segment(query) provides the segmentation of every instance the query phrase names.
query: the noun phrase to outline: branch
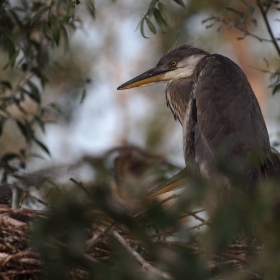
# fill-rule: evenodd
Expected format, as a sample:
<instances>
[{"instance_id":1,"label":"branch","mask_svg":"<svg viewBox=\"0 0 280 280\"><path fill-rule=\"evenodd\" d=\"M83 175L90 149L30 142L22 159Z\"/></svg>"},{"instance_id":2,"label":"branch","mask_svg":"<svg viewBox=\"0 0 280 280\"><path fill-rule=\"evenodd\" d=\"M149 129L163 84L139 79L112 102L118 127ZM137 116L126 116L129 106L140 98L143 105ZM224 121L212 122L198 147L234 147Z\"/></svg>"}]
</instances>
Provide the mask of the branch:
<instances>
[{"instance_id":1,"label":"branch","mask_svg":"<svg viewBox=\"0 0 280 280\"><path fill-rule=\"evenodd\" d=\"M269 5L265 11L264 9L260 1L261 0L257 0L257 4L259 8L263 18L269 34L271 38L271 41L275 47L279 57L280 55L280 49L278 44L272 32L269 22L268 23L267 13L270 6Z\"/></svg>"},{"instance_id":2,"label":"branch","mask_svg":"<svg viewBox=\"0 0 280 280\"><path fill-rule=\"evenodd\" d=\"M250 36L256 39L261 42L267 42L271 43L273 42L272 40L263 38L250 32L246 29L241 26L227 20L223 18L212 15L210 18L208 18L202 22L204 23L207 21L214 20L215 22L219 22L223 23L227 25L231 28L237 29L243 33L244 33L244 37L242 37L242 39L247 36ZM207 26L206 27L207 29Z\"/></svg>"},{"instance_id":3,"label":"branch","mask_svg":"<svg viewBox=\"0 0 280 280\"><path fill-rule=\"evenodd\" d=\"M144 258L135 251L129 245L124 239L117 231L113 231L112 233L116 240L126 249L141 266L146 270L152 274L166 280L172 280L173 278L166 273L159 270L154 267L143 259Z\"/></svg>"}]
</instances>

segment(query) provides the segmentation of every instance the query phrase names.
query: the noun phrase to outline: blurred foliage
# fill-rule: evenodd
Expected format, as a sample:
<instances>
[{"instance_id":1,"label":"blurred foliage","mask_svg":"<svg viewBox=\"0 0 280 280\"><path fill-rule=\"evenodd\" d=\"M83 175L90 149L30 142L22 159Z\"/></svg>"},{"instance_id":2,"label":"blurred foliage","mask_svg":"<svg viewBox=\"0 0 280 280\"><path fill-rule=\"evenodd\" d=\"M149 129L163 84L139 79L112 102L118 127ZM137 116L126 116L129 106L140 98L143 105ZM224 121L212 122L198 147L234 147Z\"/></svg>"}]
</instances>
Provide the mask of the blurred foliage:
<instances>
[{"instance_id":1,"label":"blurred foliage","mask_svg":"<svg viewBox=\"0 0 280 280\"><path fill-rule=\"evenodd\" d=\"M207 180L195 174L189 174L188 188L180 195L172 195L162 201L145 199L145 194L152 188L172 175L178 168L160 156L138 148L129 146L113 149L98 157L86 156L71 167L54 167L49 170L43 168L36 173L24 175L17 173L25 167L28 156L40 156L31 152L31 145L35 144L48 155L50 149L37 138L36 127L45 132L45 125L53 112L63 110L57 103L43 104L42 98L53 73L50 69L55 65L62 71L73 66L67 59L71 56L69 41L72 34L82 26L83 20L75 15L77 7L83 4L91 18L95 16L95 5L93 1L30 1L0 1L0 47L3 55L0 103L0 134L4 131L7 121L12 120L25 140L24 148L1 156L0 166L2 173L2 181L8 181L10 175L27 188L34 185L46 208L46 217L31 220L31 244L42 260L43 271L33 275L35 279L159 279L278 279L280 275L279 260L280 244L279 240L280 230L275 204L280 196L278 184L268 181L261 185L254 196L242 193L240 184L231 190L213 180ZM208 28L218 25L218 32L225 26L241 31L240 41L250 36L261 42L268 41L274 45L280 57L278 41L270 31L269 11L279 12L279 1L238 1L224 10L229 17L219 16L211 16L204 21ZM198 11L204 6L221 9L220 1L192 1L172 0L168 1L152 0L139 24L141 34L145 38L145 26L155 35L158 26L163 33L169 32L167 28L185 24L179 13L191 14L194 10ZM162 137L158 121L153 119L147 131L147 146L155 148ZM92 80L72 73L69 89L76 86L82 89L81 102L86 95L86 85ZM79 173L80 167L89 167L90 178L89 183L80 182L68 174ZM273 94L279 90L280 75L279 68L273 71L266 69L272 78ZM270 39L265 39L255 34L261 20L265 22ZM42 203L26 191L26 205L38 207L37 202ZM58 48L67 54L60 63L56 62L54 53ZM173 3L181 10L174 16L168 3ZM72 183L61 183L62 176L71 177ZM17 108L18 115L8 109L13 105ZM25 102L34 104L32 108L26 109ZM201 208L205 208L207 213L201 214ZM172 41L168 35L164 40ZM55 79L60 82L60 74ZM258 10L262 16L256 15Z\"/></svg>"},{"instance_id":2,"label":"blurred foliage","mask_svg":"<svg viewBox=\"0 0 280 280\"><path fill-rule=\"evenodd\" d=\"M0 133L2 134L7 121L14 121L25 140L25 144L20 149L13 152L2 155L0 161L0 167L3 175L1 181L6 181L10 175L25 167L26 163L26 159L30 156L39 156L30 153L32 144L36 144L46 153L50 155L49 149L37 138L34 128L39 127L44 133L45 129L45 123L54 111L60 111L59 105L55 103L46 104L42 104L42 96L45 90L46 84L50 81L47 72L51 63L55 63L51 58L52 52L60 46L67 51L69 43L70 34L74 32L80 25L80 19L75 16L75 10L80 1L64 0L66 1L24 1L0 1L0 48L5 61L2 65L1 76L6 78L0 80L1 86L0 109ZM94 17L95 11L94 2L90 0L85 3L91 15ZM85 92L85 85L83 88L82 100L84 98ZM86 80L84 84L90 81Z\"/></svg>"}]
</instances>

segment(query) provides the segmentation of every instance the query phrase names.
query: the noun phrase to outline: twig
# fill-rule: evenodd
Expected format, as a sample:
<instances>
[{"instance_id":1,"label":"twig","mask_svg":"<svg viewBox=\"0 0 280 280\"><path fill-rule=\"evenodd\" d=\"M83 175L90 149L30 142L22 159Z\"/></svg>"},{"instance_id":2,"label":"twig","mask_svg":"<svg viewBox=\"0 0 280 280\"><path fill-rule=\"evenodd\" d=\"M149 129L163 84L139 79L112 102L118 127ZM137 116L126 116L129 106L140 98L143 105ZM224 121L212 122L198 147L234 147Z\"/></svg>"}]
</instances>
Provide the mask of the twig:
<instances>
[{"instance_id":1,"label":"twig","mask_svg":"<svg viewBox=\"0 0 280 280\"><path fill-rule=\"evenodd\" d=\"M80 182L77 181L73 178L68 179L71 181L81 188L90 196L91 196L91 194L89 190Z\"/></svg>"},{"instance_id":2,"label":"twig","mask_svg":"<svg viewBox=\"0 0 280 280\"><path fill-rule=\"evenodd\" d=\"M173 279L170 275L157 269L143 259L143 257L141 256L134 250L129 246L122 236L117 233L119 232L113 231L112 233L115 238L134 258L143 268L152 274L153 274L162 278L163 279L169 280Z\"/></svg>"},{"instance_id":3,"label":"twig","mask_svg":"<svg viewBox=\"0 0 280 280\"><path fill-rule=\"evenodd\" d=\"M280 55L280 49L278 44L272 32L270 25L268 21L267 14L268 11L270 6L267 6L267 8L268 9L264 10L261 2L259 1L261 0L258 0L256 1L261 13L264 20L269 34L271 38L271 41L275 47L276 50L278 54L279 57Z\"/></svg>"},{"instance_id":4,"label":"twig","mask_svg":"<svg viewBox=\"0 0 280 280\"><path fill-rule=\"evenodd\" d=\"M190 216L195 215L204 211L206 210L203 209L201 209L193 212L189 212L185 214L180 216L180 219Z\"/></svg>"},{"instance_id":5,"label":"twig","mask_svg":"<svg viewBox=\"0 0 280 280\"><path fill-rule=\"evenodd\" d=\"M98 239L105 235L117 225L118 224L116 221L114 222L110 225L103 231L102 231L98 234L94 235L91 239L87 240L86 245L86 251L92 247Z\"/></svg>"},{"instance_id":6,"label":"twig","mask_svg":"<svg viewBox=\"0 0 280 280\"><path fill-rule=\"evenodd\" d=\"M199 224L192 227L188 228L190 230L195 229L199 229L203 226L205 225L209 226L209 223L207 222L203 222Z\"/></svg>"},{"instance_id":7,"label":"twig","mask_svg":"<svg viewBox=\"0 0 280 280\"><path fill-rule=\"evenodd\" d=\"M250 36L256 39L261 42L267 42L271 43L273 42L272 40L263 38L252 33L247 30L239 25L233 23L223 18L212 15L211 17L206 20L214 20L216 22L220 22L225 24L232 28L236 29L244 33L244 37L249 36Z\"/></svg>"}]
</instances>

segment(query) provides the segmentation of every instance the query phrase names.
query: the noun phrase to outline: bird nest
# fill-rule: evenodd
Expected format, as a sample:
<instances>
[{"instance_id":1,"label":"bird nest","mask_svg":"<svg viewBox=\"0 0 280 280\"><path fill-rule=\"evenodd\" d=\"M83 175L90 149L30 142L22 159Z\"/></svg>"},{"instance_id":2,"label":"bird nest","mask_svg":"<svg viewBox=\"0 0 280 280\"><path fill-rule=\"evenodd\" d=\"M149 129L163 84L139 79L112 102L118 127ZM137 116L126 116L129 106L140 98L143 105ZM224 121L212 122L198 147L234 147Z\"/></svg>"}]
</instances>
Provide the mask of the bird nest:
<instances>
[{"instance_id":1,"label":"bird nest","mask_svg":"<svg viewBox=\"0 0 280 280\"><path fill-rule=\"evenodd\" d=\"M43 263L39 253L34 250L31 236L32 228L34 221L48 219L48 211L40 211L28 209L13 209L5 207L0 207L0 224L1 228L0 237L0 273L1 279L41 279L44 269ZM127 226L107 216L101 215L99 219L95 219L92 225L87 230L87 238L83 256L84 260L93 265L101 263L110 263L115 262L118 257L112 245L112 239L119 244L133 262L138 265L139 272L148 278L159 279L173 279L173 275L156 264L149 254L149 249L140 239L135 236ZM230 267L240 271L245 271L251 259L258 255L261 249L257 246L250 246L236 242L225 248L221 254L212 256L206 263L207 268L212 278L216 277L226 268ZM172 250L179 247L187 248L195 257L204 258L205 254L204 248L198 241L194 240L182 241L172 237L174 233L171 229L168 233L148 231L148 234L155 246L159 245L161 249ZM200 211L195 211L190 213L185 213L184 218L192 218L199 223L188 228L193 231L209 224L200 215ZM73 266L69 275L69 279L88 279L88 270L80 266ZM145 212L145 210L131 218L136 222ZM55 240L52 245L55 246L64 246L62 240ZM250 279L259 279L261 275L251 275ZM165 203L166 200L159 203Z\"/></svg>"}]
</instances>

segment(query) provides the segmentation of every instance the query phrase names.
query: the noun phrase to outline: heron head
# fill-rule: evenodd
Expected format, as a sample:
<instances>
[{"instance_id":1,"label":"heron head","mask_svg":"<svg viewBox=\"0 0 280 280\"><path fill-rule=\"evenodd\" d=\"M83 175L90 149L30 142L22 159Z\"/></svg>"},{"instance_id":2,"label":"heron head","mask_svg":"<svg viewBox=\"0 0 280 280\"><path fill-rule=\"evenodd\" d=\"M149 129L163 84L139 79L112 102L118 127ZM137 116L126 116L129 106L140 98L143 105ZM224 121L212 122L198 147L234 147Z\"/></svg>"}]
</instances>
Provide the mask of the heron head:
<instances>
[{"instance_id":1,"label":"heron head","mask_svg":"<svg viewBox=\"0 0 280 280\"><path fill-rule=\"evenodd\" d=\"M192 77L195 68L197 64L207 53L206 51L197 48L189 44L186 44L170 50L166 55L163 56L155 67L147 71L132 79L118 87L118 90L122 90L151 84L159 82L165 82L172 81L178 79L188 78Z\"/></svg>"}]
</instances>

